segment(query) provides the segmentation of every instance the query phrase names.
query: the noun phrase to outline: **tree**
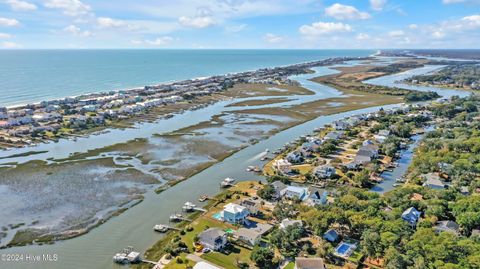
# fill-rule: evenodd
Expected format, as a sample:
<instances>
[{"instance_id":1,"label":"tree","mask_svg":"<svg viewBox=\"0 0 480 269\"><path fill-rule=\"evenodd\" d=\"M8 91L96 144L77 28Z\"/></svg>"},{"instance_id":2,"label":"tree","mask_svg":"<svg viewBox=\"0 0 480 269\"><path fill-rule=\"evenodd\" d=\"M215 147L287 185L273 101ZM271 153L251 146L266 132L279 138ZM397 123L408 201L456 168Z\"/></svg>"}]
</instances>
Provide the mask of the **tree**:
<instances>
[{"instance_id":1,"label":"tree","mask_svg":"<svg viewBox=\"0 0 480 269\"><path fill-rule=\"evenodd\" d=\"M257 192L258 196L265 200L271 200L274 198L275 194L276 193L274 187L270 185L265 185L262 189Z\"/></svg>"},{"instance_id":2,"label":"tree","mask_svg":"<svg viewBox=\"0 0 480 269\"><path fill-rule=\"evenodd\" d=\"M274 253L272 249L271 248L259 247L255 247L252 252L250 258L258 267L262 269L264 268L266 269L275 268L275 265L273 261L274 257Z\"/></svg>"},{"instance_id":3,"label":"tree","mask_svg":"<svg viewBox=\"0 0 480 269\"><path fill-rule=\"evenodd\" d=\"M399 269L406 268L406 265L403 257L399 251L394 247L390 246L387 250L385 254L385 261L384 265L385 269Z\"/></svg>"}]
</instances>

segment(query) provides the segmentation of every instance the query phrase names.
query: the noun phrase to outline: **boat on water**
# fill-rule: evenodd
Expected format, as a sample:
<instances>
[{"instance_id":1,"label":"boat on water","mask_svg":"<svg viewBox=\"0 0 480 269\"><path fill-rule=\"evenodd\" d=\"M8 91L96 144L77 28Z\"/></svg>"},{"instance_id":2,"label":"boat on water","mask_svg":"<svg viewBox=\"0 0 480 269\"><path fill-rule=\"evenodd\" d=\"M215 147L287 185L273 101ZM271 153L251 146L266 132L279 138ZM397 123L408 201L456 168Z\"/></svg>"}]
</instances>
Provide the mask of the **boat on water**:
<instances>
[{"instance_id":1,"label":"boat on water","mask_svg":"<svg viewBox=\"0 0 480 269\"><path fill-rule=\"evenodd\" d=\"M248 166L246 169L247 172L249 172L253 171L255 167L253 166Z\"/></svg>"},{"instance_id":2,"label":"boat on water","mask_svg":"<svg viewBox=\"0 0 480 269\"><path fill-rule=\"evenodd\" d=\"M402 178L398 178L397 177L396 182L400 183L404 183L405 181L406 180Z\"/></svg>"},{"instance_id":3,"label":"boat on water","mask_svg":"<svg viewBox=\"0 0 480 269\"><path fill-rule=\"evenodd\" d=\"M133 247L129 246L129 247L123 249L121 252L117 253L113 256L113 260L115 263L124 264L130 264L137 263L141 261L141 256L139 252L134 251Z\"/></svg>"},{"instance_id":4,"label":"boat on water","mask_svg":"<svg viewBox=\"0 0 480 269\"><path fill-rule=\"evenodd\" d=\"M183 219L183 215L178 213L170 215L169 219L171 220L169 221L178 221Z\"/></svg>"},{"instance_id":5,"label":"boat on water","mask_svg":"<svg viewBox=\"0 0 480 269\"><path fill-rule=\"evenodd\" d=\"M199 202L203 202L209 199L210 198L206 195L202 195L198 200Z\"/></svg>"},{"instance_id":6,"label":"boat on water","mask_svg":"<svg viewBox=\"0 0 480 269\"><path fill-rule=\"evenodd\" d=\"M165 225L159 224L160 225L155 225L153 228L153 230L159 232L164 233L168 231L169 227Z\"/></svg>"},{"instance_id":7,"label":"boat on water","mask_svg":"<svg viewBox=\"0 0 480 269\"><path fill-rule=\"evenodd\" d=\"M189 211L193 211L195 209L196 205L190 202L186 202L182 208L183 210L188 212Z\"/></svg>"},{"instance_id":8,"label":"boat on water","mask_svg":"<svg viewBox=\"0 0 480 269\"><path fill-rule=\"evenodd\" d=\"M223 187L224 188L232 186L235 181L235 179L230 178L226 178L220 183L221 187Z\"/></svg>"}]
</instances>

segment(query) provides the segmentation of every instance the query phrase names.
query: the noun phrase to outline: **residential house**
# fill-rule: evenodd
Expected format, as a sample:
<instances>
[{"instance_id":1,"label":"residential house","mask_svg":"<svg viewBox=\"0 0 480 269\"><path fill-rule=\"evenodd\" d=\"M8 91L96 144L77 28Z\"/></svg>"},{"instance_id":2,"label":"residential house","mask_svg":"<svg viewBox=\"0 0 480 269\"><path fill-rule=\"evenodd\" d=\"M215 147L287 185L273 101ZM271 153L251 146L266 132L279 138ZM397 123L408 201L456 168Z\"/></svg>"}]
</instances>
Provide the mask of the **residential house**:
<instances>
[{"instance_id":1,"label":"residential house","mask_svg":"<svg viewBox=\"0 0 480 269\"><path fill-rule=\"evenodd\" d=\"M279 226L279 228L283 230L287 228L288 227L295 225L300 226L298 227L303 227L303 224L301 220L291 220L287 218L283 220L282 220Z\"/></svg>"},{"instance_id":2,"label":"residential house","mask_svg":"<svg viewBox=\"0 0 480 269\"><path fill-rule=\"evenodd\" d=\"M325 134L324 140L338 140L342 138L343 138L344 134L344 132L342 131L333 131L329 132L326 136Z\"/></svg>"},{"instance_id":3,"label":"residential house","mask_svg":"<svg viewBox=\"0 0 480 269\"><path fill-rule=\"evenodd\" d=\"M410 207L402 213L402 219L408 222L410 225L415 226L419 219L422 213L415 208L414 207Z\"/></svg>"},{"instance_id":4,"label":"residential house","mask_svg":"<svg viewBox=\"0 0 480 269\"><path fill-rule=\"evenodd\" d=\"M436 233L444 232L447 232L455 234L459 234L459 226L456 222L448 220L446 221L440 221L433 227Z\"/></svg>"},{"instance_id":5,"label":"residential house","mask_svg":"<svg viewBox=\"0 0 480 269\"><path fill-rule=\"evenodd\" d=\"M336 175L336 170L333 166L329 165L323 165L316 167L314 170L314 175L319 179L327 179L331 178Z\"/></svg>"},{"instance_id":6,"label":"residential house","mask_svg":"<svg viewBox=\"0 0 480 269\"><path fill-rule=\"evenodd\" d=\"M308 197L305 202L308 205L313 206L320 205L324 205L327 203L328 193L326 190L319 189L311 187L310 188Z\"/></svg>"},{"instance_id":7,"label":"residential house","mask_svg":"<svg viewBox=\"0 0 480 269\"><path fill-rule=\"evenodd\" d=\"M291 186L287 186L283 191L282 197L289 199L297 199L303 201L308 197L308 188L304 187Z\"/></svg>"},{"instance_id":8,"label":"residential house","mask_svg":"<svg viewBox=\"0 0 480 269\"><path fill-rule=\"evenodd\" d=\"M349 128L350 127L348 123L347 122L343 120L338 120L340 121L336 121L332 123L332 127L336 130L345 130Z\"/></svg>"},{"instance_id":9,"label":"residential house","mask_svg":"<svg viewBox=\"0 0 480 269\"><path fill-rule=\"evenodd\" d=\"M329 230L323 234L323 239L324 239L330 242L335 242L339 239L339 235L338 234L335 230L331 229Z\"/></svg>"},{"instance_id":10,"label":"residential house","mask_svg":"<svg viewBox=\"0 0 480 269\"><path fill-rule=\"evenodd\" d=\"M243 227L239 229L234 232L234 236L239 240L247 244L252 247L258 244L263 236L269 232L273 227L272 225L268 224L257 223L253 226L255 227L245 228Z\"/></svg>"},{"instance_id":11,"label":"residential house","mask_svg":"<svg viewBox=\"0 0 480 269\"><path fill-rule=\"evenodd\" d=\"M358 151L354 159L354 162L361 165L364 165L371 162L374 159L378 157L378 150L379 150L378 146L374 145L363 145Z\"/></svg>"},{"instance_id":12,"label":"residential house","mask_svg":"<svg viewBox=\"0 0 480 269\"><path fill-rule=\"evenodd\" d=\"M294 151L287 154L286 159L291 163L299 163L303 162L304 158L301 152L299 151Z\"/></svg>"},{"instance_id":13,"label":"residential house","mask_svg":"<svg viewBox=\"0 0 480 269\"><path fill-rule=\"evenodd\" d=\"M291 168L292 164L286 159L278 159L273 162L273 168L283 174L287 174L291 172Z\"/></svg>"},{"instance_id":14,"label":"residential house","mask_svg":"<svg viewBox=\"0 0 480 269\"><path fill-rule=\"evenodd\" d=\"M240 205L244 207L249 211L251 215L257 215L261 208L261 204L260 200L254 200L250 198L248 198L241 201Z\"/></svg>"},{"instance_id":15,"label":"residential house","mask_svg":"<svg viewBox=\"0 0 480 269\"><path fill-rule=\"evenodd\" d=\"M448 186L447 185L443 183L438 174L432 173L427 173L429 174L424 174L423 177L425 179L425 183L424 181L423 186L428 188L433 189L439 190L444 189Z\"/></svg>"},{"instance_id":16,"label":"residential house","mask_svg":"<svg viewBox=\"0 0 480 269\"><path fill-rule=\"evenodd\" d=\"M284 190L288 187L283 182L279 181L276 181L270 184L273 188L275 191L275 195L274 195L276 199L280 199L282 197Z\"/></svg>"},{"instance_id":17,"label":"residential house","mask_svg":"<svg viewBox=\"0 0 480 269\"><path fill-rule=\"evenodd\" d=\"M236 204L232 203L230 203L224 206L224 210L222 212L222 218L223 220L232 224L243 224L250 213L246 207Z\"/></svg>"},{"instance_id":18,"label":"residential house","mask_svg":"<svg viewBox=\"0 0 480 269\"><path fill-rule=\"evenodd\" d=\"M210 228L198 234L198 243L199 243L205 247L203 248L208 248L215 251L218 251L222 249L226 246L227 242L227 233L222 230L218 228Z\"/></svg>"},{"instance_id":19,"label":"residential house","mask_svg":"<svg viewBox=\"0 0 480 269\"><path fill-rule=\"evenodd\" d=\"M326 269L325 263L324 262L322 258L310 258L300 257L296 257L295 260L295 264L294 269Z\"/></svg>"}]
</instances>

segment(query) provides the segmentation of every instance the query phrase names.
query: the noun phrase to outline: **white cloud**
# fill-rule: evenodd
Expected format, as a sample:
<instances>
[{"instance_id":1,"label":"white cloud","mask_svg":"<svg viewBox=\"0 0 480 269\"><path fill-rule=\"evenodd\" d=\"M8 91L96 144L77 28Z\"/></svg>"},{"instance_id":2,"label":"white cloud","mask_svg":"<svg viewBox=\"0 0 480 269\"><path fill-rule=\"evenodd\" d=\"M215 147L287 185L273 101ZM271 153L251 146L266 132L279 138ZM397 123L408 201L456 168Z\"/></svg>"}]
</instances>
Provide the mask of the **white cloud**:
<instances>
[{"instance_id":1,"label":"white cloud","mask_svg":"<svg viewBox=\"0 0 480 269\"><path fill-rule=\"evenodd\" d=\"M299 30L302 35L309 36L317 36L327 34L343 32L348 32L352 31L352 27L350 25L342 23L327 22L323 22L319 21L321 22L317 22L310 25L302 25L299 29Z\"/></svg>"},{"instance_id":2,"label":"white cloud","mask_svg":"<svg viewBox=\"0 0 480 269\"><path fill-rule=\"evenodd\" d=\"M410 24L408 27L409 29L414 30L418 29L418 25L416 24Z\"/></svg>"},{"instance_id":3,"label":"white cloud","mask_svg":"<svg viewBox=\"0 0 480 269\"><path fill-rule=\"evenodd\" d=\"M12 49L13 48L21 48L21 45L17 44L18 43L7 41L5 41L0 43L2 48Z\"/></svg>"},{"instance_id":4,"label":"white cloud","mask_svg":"<svg viewBox=\"0 0 480 269\"><path fill-rule=\"evenodd\" d=\"M480 27L480 15L470 15L472 16L467 16L462 18L461 21L465 23L467 27L475 28Z\"/></svg>"},{"instance_id":5,"label":"white cloud","mask_svg":"<svg viewBox=\"0 0 480 269\"><path fill-rule=\"evenodd\" d=\"M358 9L353 6L344 5L337 3L331 6L326 8L325 11L325 15L340 20L354 20L358 19L362 20L371 18L370 14L363 12L359 11Z\"/></svg>"},{"instance_id":6,"label":"white cloud","mask_svg":"<svg viewBox=\"0 0 480 269\"><path fill-rule=\"evenodd\" d=\"M164 37L159 37L153 40L146 40L145 43L146 43L153 46L164 46L168 44L173 41L173 38L169 36L162 36Z\"/></svg>"},{"instance_id":7,"label":"white cloud","mask_svg":"<svg viewBox=\"0 0 480 269\"><path fill-rule=\"evenodd\" d=\"M385 6L387 2L387 0L370 0L370 4L372 9L378 11L382 11Z\"/></svg>"},{"instance_id":8,"label":"white cloud","mask_svg":"<svg viewBox=\"0 0 480 269\"><path fill-rule=\"evenodd\" d=\"M356 39L362 41L362 40L366 40L370 39L370 36L367 34L363 33L359 33L356 37Z\"/></svg>"},{"instance_id":9,"label":"white cloud","mask_svg":"<svg viewBox=\"0 0 480 269\"><path fill-rule=\"evenodd\" d=\"M188 27L197 28L205 28L211 26L215 24L215 20L210 16L203 16L189 17L183 16L179 18L179 23L184 26Z\"/></svg>"},{"instance_id":10,"label":"white cloud","mask_svg":"<svg viewBox=\"0 0 480 269\"><path fill-rule=\"evenodd\" d=\"M97 20L98 25L102 28L112 28L130 30L138 30L140 27L133 24L129 22L123 20L115 19L107 17L101 17L97 18Z\"/></svg>"},{"instance_id":11,"label":"white cloud","mask_svg":"<svg viewBox=\"0 0 480 269\"><path fill-rule=\"evenodd\" d=\"M0 33L0 39L7 39L12 37L12 35L10 34L4 33Z\"/></svg>"},{"instance_id":12,"label":"white cloud","mask_svg":"<svg viewBox=\"0 0 480 269\"><path fill-rule=\"evenodd\" d=\"M239 24L241 25L237 25L227 26L225 27L225 31L229 33L237 33L242 31L246 29L247 28L247 24Z\"/></svg>"},{"instance_id":13,"label":"white cloud","mask_svg":"<svg viewBox=\"0 0 480 269\"><path fill-rule=\"evenodd\" d=\"M443 3L446 4L452 4L465 3L480 4L480 0L443 0Z\"/></svg>"},{"instance_id":14,"label":"white cloud","mask_svg":"<svg viewBox=\"0 0 480 269\"><path fill-rule=\"evenodd\" d=\"M79 0L46 0L44 4L46 8L57 9L62 10L63 14L67 15L68 16L77 16L89 14L92 8L88 5L83 3Z\"/></svg>"},{"instance_id":15,"label":"white cloud","mask_svg":"<svg viewBox=\"0 0 480 269\"><path fill-rule=\"evenodd\" d=\"M9 5L13 10L18 11L30 11L38 9L36 5L25 1L17 0L6 0L5 3Z\"/></svg>"},{"instance_id":16,"label":"white cloud","mask_svg":"<svg viewBox=\"0 0 480 269\"><path fill-rule=\"evenodd\" d=\"M19 21L15 19L12 19L0 17L0 26L15 26L19 25Z\"/></svg>"},{"instance_id":17,"label":"white cloud","mask_svg":"<svg viewBox=\"0 0 480 269\"><path fill-rule=\"evenodd\" d=\"M71 34L77 36L85 37L89 37L93 35L92 34L90 31L83 31L78 27L74 25L69 25L63 29L63 31Z\"/></svg>"},{"instance_id":18,"label":"white cloud","mask_svg":"<svg viewBox=\"0 0 480 269\"><path fill-rule=\"evenodd\" d=\"M388 32L388 36L393 37L400 37L405 35L405 32L401 30L394 30L396 31L392 31Z\"/></svg>"},{"instance_id":19,"label":"white cloud","mask_svg":"<svg viewBox=\"0 0 480 269\"><path fill-rule=\"evenodd\" d=\"M263 36L263 38L264 40L269 43L278 43L284 40L282 36L271 33L268 33Z\"/></svg>"},{"instance_id":20,"label":"white cloud","mask_svg":"<svg viewBox=\"0 0 480 269\"><path fill-rule=\"evenodd\" d=\"M434 31L432 34L432 37L436 39L441 39L445 37L445 33L443 31L439 30L438 31Z\"/></svg>"},{"instance_id":21,"label":"white cloud","mask_svg":"<svg viewBox=\"0 0 480 269\"><path fill-rule=\"evenodd\" d=\"M157 37L156 39L150 40L131 40L131 42L132 44L137 46L141 45L156 46L164 46L170 43L174 40L172 37L168 36L163 36L161 37Z\"/></svg>"}]
</instances>

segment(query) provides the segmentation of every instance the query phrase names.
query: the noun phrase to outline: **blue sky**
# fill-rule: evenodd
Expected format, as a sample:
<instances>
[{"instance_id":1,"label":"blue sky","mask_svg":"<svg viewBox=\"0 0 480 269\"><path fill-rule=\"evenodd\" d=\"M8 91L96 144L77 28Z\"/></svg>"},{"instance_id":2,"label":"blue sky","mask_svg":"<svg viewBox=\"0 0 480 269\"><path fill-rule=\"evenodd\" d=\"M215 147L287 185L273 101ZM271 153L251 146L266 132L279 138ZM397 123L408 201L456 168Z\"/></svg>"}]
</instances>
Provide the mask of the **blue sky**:
<instances>
[{"instance_id":1,"label":"blue sky","mask_svg":"<svg viewBox=\"0 0 480 269\"><path fill-rule=\"evenodd\" d=\"M178 0L174 1L155 0L0 0L0 48L214 48L294 48L303 49L362 48L366 49L381 48L480 48L480 0L331 0Z\"/></svg>"}]
</instances>

